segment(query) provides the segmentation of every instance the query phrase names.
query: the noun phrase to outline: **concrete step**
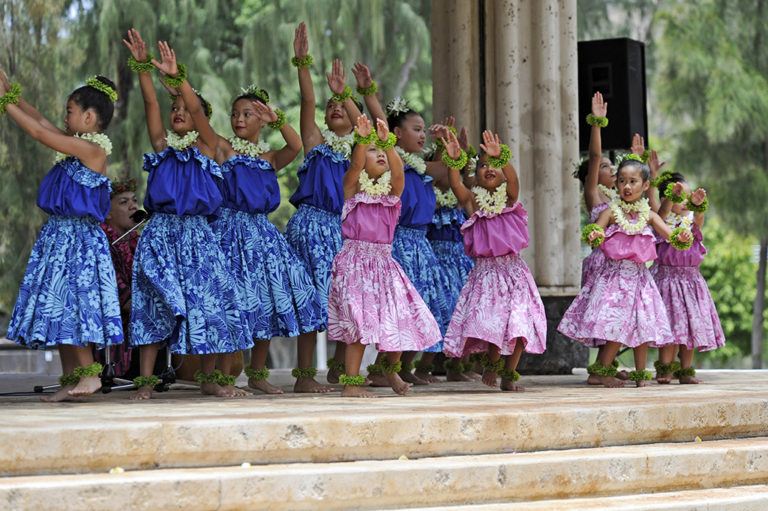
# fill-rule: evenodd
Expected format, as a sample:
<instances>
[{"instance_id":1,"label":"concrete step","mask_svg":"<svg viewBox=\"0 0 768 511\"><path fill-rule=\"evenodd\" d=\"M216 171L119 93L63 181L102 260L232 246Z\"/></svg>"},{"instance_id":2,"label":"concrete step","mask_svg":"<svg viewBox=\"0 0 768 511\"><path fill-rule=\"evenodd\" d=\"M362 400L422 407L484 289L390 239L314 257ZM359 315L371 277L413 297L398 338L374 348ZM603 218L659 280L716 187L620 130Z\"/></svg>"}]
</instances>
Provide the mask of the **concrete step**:
<instances>
[{"instance_id":1,"label":"concrete step","mask_svg":"<svg viewBox=\"0 0 768 511\"><path fill-rule=\"evenodd\" d=\"M768 401L753 389L761 380L751 374L735 382L693 386L655 386L643 389L601 389L584 387L580 377L527 377L528 392L516 394L490 392L481 384L442 384L418 389L413 397L366 400L344 399L337 395L311 396L291 394L235 400L204 398L194 391L175 391L158 395L158 399L147 402L131 402L127 392L96 396L88 403L41 404L33 398L15 399L3 404L4 416L0 429L0 475L100 472L116 466L132 469L221 466L225 465L368 460L500 453L607 446L731 438L765 435L768 430ZM390 389L376 389L381 396L392 396Z\"/></svg>"},{"instance_id":2,"label":"concrete step","mask_svg":"<svg viewBox=\"0 0 768 511\"><path fill-rule=\"evenodd\" d=\"M615 511L765 511L768 507L768 485L754 485L733 487L633 495L559 500L550 500L522 503L507 503L419 508L410 508L406 511L578 511L610 510Z\"/></svg>"},{"instance_id":3,"label":"concrete step","mask_svg":"<svg viewBox=\"0 0 768 511\"><path fill-rule=\"evenodd\" d=\"M488 455L327 463L175 469L72 475L7 477L0 479L0 507L4 509L44 509L54 502L62 509L172 509L265 510L280 509L311 510L371 509L497 502L517 502L603 495L624 495L764 484L768 483L768 437L749 439L643 445Z\"/></svg>"}]
</instances>

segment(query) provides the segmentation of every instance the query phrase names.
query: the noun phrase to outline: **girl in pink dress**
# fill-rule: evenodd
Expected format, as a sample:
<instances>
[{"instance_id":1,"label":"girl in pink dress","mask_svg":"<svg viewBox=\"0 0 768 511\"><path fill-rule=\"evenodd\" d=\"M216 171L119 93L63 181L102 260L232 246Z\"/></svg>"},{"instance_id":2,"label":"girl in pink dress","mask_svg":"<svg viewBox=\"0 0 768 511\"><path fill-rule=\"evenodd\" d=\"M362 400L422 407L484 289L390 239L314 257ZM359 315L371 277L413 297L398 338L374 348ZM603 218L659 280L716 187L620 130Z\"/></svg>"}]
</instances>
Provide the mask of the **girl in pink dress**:
<instances>
[{"instance_id":1,"label":"girl in pink dress","mask_svg":"<svg viewBox=\"0 0 768 511\"><path fill-rule=\"evenodd\" d=\"M420 351L439 342L441 335L437 322L400 266L391 256L392 242L400 213L400 199L404 186L404 171L402 161L394 149L396 137L390 133L385 121L377 118L377 131L373 131L367 116L358 116L355 136L356 144L349 169L345 174L343 183L345 200L342 212L342 230L343 246L333 263L331 288L329 300L329 336L346 343L345 362L346 374L340 376L344 397L376 397L362 387L366 379L358 373L366 345L372 344L386 354L381 363L385 375L393 390L400 395L407 393L411 385L403 381L398 374L401 370L400 358L403 351Z\"/></svg>"},{"instance_id":2,"label":"girl in pink dress","mask_svg":"<svg viewBox=\"0 0 768 511\"><path fill-rule=\"evenodd\" d=\"M526 211L518 201L519 185L516 172L509 160L511 155L508 147L500 143L499 136L485 130L481 147L484 152L477 165L475 186L470 190L463 183L458 171L465 166L467 157L460 147L455 135L451 133L443 141L445 148L444 163L451 168L450 177L451 189L470 217L461 228L466 253L475 259L475 263L460 294L446 334L444 348L446 354L451 357L461 357L473 353L486 353L482 382L491 387L497 387L497 378L501 375L501 390L520 391L524 388L516 384L519 377L516 368L523 351L539 354L546 350L546 319L543 305L531 273L519 253L529 242Z\"/></svg>"},{"instance_id":3,"label":"girl in pink dress","mask_svg":"<svg viewBox=\"0 0 768 511\"><path fill-rule=\"evenodd\" d=\"M600 246L606 258L605 263L598 269L591 286L585 286L567 310L558 328L559 332L583 344L599 343L605 347L592 367L592 373L607 387L623 386L623 382L615 377L618 370L611 364L622 345L634 348L636 369L629 374L638 387L646 385L651 376L645 368L648 346L658 347L670 342L670 330L666 310L646 263L656 258L654 231L681 248L692 241L691 232L682 228L672 231L656 212L652 211L645 194L650 186L650 169L635 155L630 155L622 161L617 174L619 200L611 202L608 208L600 214L596 222L585 227L585 238L594 246Z\"/></svg>"},{"instance_id":4,"label":"girl in pink dress","mask_svg":"<svg viewBox=\"0 0 768 511\"><path fill-rule=\"evenodd\" d=\"M671 229L679 227L692 228L693 245L685 251L676 250L666 241L658 240L657 247L658 256L651 271L667 310L671 326L672 342L660 349L659 359L655 364L657 382L663 384L670 383L673 375L683 384L699 384L692 366L694 350L707 351L722 347L725 343L725 338L715 306L707 285L698 268L707 252L703 244L702 228L708 203L705 190L700 187L692 193L683 176L678 173L667 173L667 178L662 177L658 189L664 199L659 213ZM674 361L675 354L679 355L680 363Z\"/></svg>"}]
</instances>

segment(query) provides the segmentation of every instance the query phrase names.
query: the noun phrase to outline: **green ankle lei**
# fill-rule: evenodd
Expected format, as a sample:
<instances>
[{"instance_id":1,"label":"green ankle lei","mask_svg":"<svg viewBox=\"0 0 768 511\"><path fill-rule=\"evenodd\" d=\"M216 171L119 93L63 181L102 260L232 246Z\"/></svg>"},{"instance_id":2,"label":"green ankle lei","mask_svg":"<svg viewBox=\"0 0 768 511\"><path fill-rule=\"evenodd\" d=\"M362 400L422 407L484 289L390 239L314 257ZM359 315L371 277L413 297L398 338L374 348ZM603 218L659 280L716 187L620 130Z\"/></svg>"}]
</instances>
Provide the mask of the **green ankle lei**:
<instances>
[{"instance_id":1,"label":"green ankle lei","mask_svg":"<svg viewBox=\"0 0 768 511\"><path fill-rule=\"evenodd\" d=\"M327 360L327 364L329 371L336 371L340 373L344 373L345 369L345 362L338 361L334 358L330 358Z\"/></svg>"},{"instance_id":2,"label":"green ankle lei","mask_svg":"<svg viewBox=\"0 0 768 511\"><path fill-rule=\"evenodd\" d=\"M398 373L402 371L402 366L403 366L401 361L397 361L396 363L391 363L388 359L384 358L381 363L382 370L384 374L393 374Z\"/></svg>"},{"instance_id":3,"label":"green ankle lei","mask_svg":"<svg viewBox=\"0 0 768 511\"><path fill-rule=\"evenodd\" d=\"M430 373L435 370L434 369L434 364L430 363L422 362L420 359L419 361L416 365L416 371L422 373Z\"/></svg>"},{"instance_id":4,"label":"green ankle lei","mask_svg":"<svg viewBox=\"0 0 768 511\"><path fill-rule=\"evenodd\" d=\"M244 369L244 371L247 377L256 381L262 381L268 378L270 373L268 368L264 367L260 369L254 369L249 367Z\"/></svg>"},{"instance_id":5,"label":"green ankle lei","mask_svg":"<svg viewBox=\"0 0 768 511\"><path fill-rule=\"evenodd\" d=\"M59 378L59 382L61 387L72 386L76 385L79 382L80 378L73 373L63 375Z\"/></svg>"},{"instance_id":6,"label":"green ankle lei","mask_svg":"<svg viewBox=\"0 0 768 511\"><path fill-rule=\"evenodd\" d=\"M293 377L297 379L302 378L307 378L314 379L317 373L317 369L313 367L308 368L294 368L291 373Z\"/></svg>"},{"instance_id":7,"label":"green ankle lei","mask_svg":"<svg viewBox=\"0 0 768 511\"><path fill-rule=\"evenodd\" d=\"M612 365L610 366L605 366L598 361L597 361L587 367L587 372L591 375L595 375L603 377L615 377L618 372L617 368Z\"/></svg>"},{"instance_id":8,"label":"green ankle lei","mask_svg":"<svg viewBox=\"0 0 768 511\"><path fill-rule=\"evenodd\" d=\"M696 371L693 367L690 367L686 368L680 368L674 371L674 377L678 379L682 377L693 377L696 375Z\"/></svg>"},{"instance_id":9,"label":"green ankle lei","mask_svg":"<svg viewBox=\"0 0 768 511\"><path fill-rule=\"evenodd\" d=\"M668 364L664 364L658 360L654 362L654 367L656 371L658 377L662 375L666 375L675 374L680 368L679 362L674 361Z\"/></svg>"},{"instance_id":10,"label":"green ankle lei","mask_svg":"<svg viewBox=\"0 0 768 511\"><path fill-rule=\"evenodd\" d=\"M376 364L369 364L366 369L369 376L376 376L383 375L383 370L381 364L375 363Z\"/></svg>"},{"instance_id":11,"label":"green ankle lei","mask_svg":"<svg viewBox=\"0 0 768 511\"><path fill-rule=\"evenodd\" d=\"M629 379L636 382L643 381L647 381L652 379L653 377L651 372L647 370L634 370L629 373Z\"/></svg>"},{"instance_id":12,"label":"green ankle lei","mask_svg":"<svg viewBox=\"0 0 768 511\"><path fill-rule=\"evenodd\" d=\"M220 370L216 369L211 374L206 374L201 371L197 371L195 374L195 381L202 385L203 384L216 384L220 386L233 386L237 380L234 376L223 374Z\"/></svg>"},{"instance_id":13,"label":"green ankle lei","mask_svg":"<svg viewBox=\"0 0 768 511\"><path fill-rule=\"evenodd\" d=\"M160 382L160 378L154 375L149 376L139 376L133 379L134 386L138 389L144 387L150 387L154 389Z\"/></svg>"},{"instance_id":14,"label":"green ankle lei","mask_svg":"<svg viewBox=\"0 0 768 511\"><path fill-rule=\"evenodd\" d=\"M520 374L515 370L501 369L496 373L504 380L515 382L520 379Z\"/></svg>"},{"instance_id":15,"label":"green ankle lei","mask_svg":"<svg viewBox=\"0 0 768 511\"><path fill-rule=\"evenodd\" d=\"M361 375L351 376L345 375L347 374L342 374L339 379L339 381L342 385L349 386L361 386L365 384L365 377Z\"/></svg>"},{"instance_id":16,"label":"green ankle lei","mask_svg":"<svg viewBox=\"0 0 768 511\"><path fill-rule=\"evenodd\" d=\"M97 362L95 362L87 366L82 367L78 367L73 371L73 375L77 377L78 379L90 377L96 377L100 375L103 370L103 365Z\"/></svg>"},{"instance_id":17,"label":"green ankle lei","mask_svg":"<svg viewBox=\"0 0 768 511\"><path fill-rule=\"evenodd\" d=\"M444 363L444 367L447 371L457 373L463 373L466 369L465 364L459 359L446 359Z\"/></svg>"},{"instance_id":18,"label":"green ankle lei","mask_svg":"<svg viewBox=\"0 0 768 511\"><path fill-rule=\"evenodd\" d=\"M490 372L499 374L504 368L504 362L500 357L497 361L493 362L486 358L483 364L484 370Z\"/></svg>"}]
</instances>

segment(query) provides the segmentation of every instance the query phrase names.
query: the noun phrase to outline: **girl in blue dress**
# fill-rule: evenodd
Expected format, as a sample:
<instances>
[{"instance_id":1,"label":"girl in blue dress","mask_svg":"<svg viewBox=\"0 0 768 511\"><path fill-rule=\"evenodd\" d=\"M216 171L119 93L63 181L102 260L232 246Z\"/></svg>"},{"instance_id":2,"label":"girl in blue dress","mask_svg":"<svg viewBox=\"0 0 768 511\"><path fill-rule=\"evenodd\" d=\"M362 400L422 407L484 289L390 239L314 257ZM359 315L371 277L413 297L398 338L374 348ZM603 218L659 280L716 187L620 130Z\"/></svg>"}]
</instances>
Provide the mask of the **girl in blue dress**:
<instances>
[{"instance_id":1,"label":"girl in blue dress","mask_svg":"<svg viewBox=\"0 0 768 511\"><path fill-rule=\"evenodd\" d=\"M106 173L111 144L108 137L101 133L110 124L117 95L115 85L106 78L99 76L88 79L86 85L73 91L66 102L65 130L58 129L21 97L21 85L8 82L4 72L0 71L0 113L5 112L30 136L44 145L59 152L54 166L41 181L36 204L50 216L42 227L33 247L10 321L7 338L30 348L57 348L62 362L61 390L43 400L60 401L91 394L101 387L99 376L103 367L93 359L92 345L102 348L123 343L123 337L115 273L106 236L99 226L109 212L111 187Z\"/></svg>"},{"instance_id":2,"label":"girl in blue dress","mask_svg":"<svg viewBox=\"0 0 768 511\"><path fill-rule=\"evenodd\" d=\"M247 312L249 337L257 341L252 349L250 367L245 369L249 387L270 394L279 394L283 391L267 381L269 373L266 364L270 341L273 336L291 337L296 336L313 338L317 331L326 329L327 315L305 265L267 216L280 205L280 191L276 171L288 165L297 155L301 148L301 138L286 121L284 114L269 107L269 95L262 89L252 86L233 101L230 121L235 137L220 139L219 152L223 175L222 190L224 199L219 219L212 224L237 285L239 305ZM314 380L311 365L302 366L302 360L294 372L297 379L294 388L294 392L313 392L326 389ZM264 125L280 130L286 142L284 147L275 151L259 140Z\"/></svg>"},{"instance_id":3,"label":"girl in blue dress","mask_svg":"<svg viewBox=\"0 0 768 511\"><path fill-rule=\"evenodd\" d=\"M141 376L134 381L138 389L135 399L149 399L159 379L152 374L159 347L165 342L173 353L201 355L201 369L196 376L202 393L222 397L233 397L241 394L234 386L234 378L215 369L216 355L251 348L252 340L245 335L246 319L238 306L234 282L209 222L215 217L223 200L219 187L222 172L214 160L217 137L205 128L211 108L192 88L186 80L186 68L176 63L175 53L165 42L158 43L161 59L160 63L148 56L146 46L137 31L132 29L124 43L131 51L130 66L139 73L150 139L155 152L144 155L144 168L149 174L144 206L152 215L140 239L134 262L131 325L131 343L141 347L140 356ZM164 82L182 93L173 102L170 114L171 130L165 131L150 72L155 67L165 75Z\"/></svg>"},{"instance_id":4,"label":"girl in blue dress","mask_svg":"<svg viewBox=\"0 0 768 511\"><path fill-rule=\"evenodd\" d=\"M402 267L431 311L444 335L450 320L450 311L447 304L437 259L433 250L426 237L427 227L431 224L436 205L434 181L439 180L448 185L448 170L441 161L425 161L420 155L423 151L426 138L425 122L421 115L410 107L403 98L397 98L388 105L386 116L375 93L377 88L366 65L358 63L353 69L358 85L358 91L365 96L366 105L374 118L387 119L390 130L398 137L397 149L405 165L405 188L401 196L402 208L393 243L393 257ZM431 374L434 356L442 350L442 340L424 351L415 374L411 373L416 352L403 352L401 378L410 383L422 385L438 381ZM375 364L368 369L375 376L373 384L385 386L377 375L380 368Z\"/></svg>"},{"instance_id":5,"label":"girl in blue dress","mask_svg":"<svg viewBox=\"0 0 768 511\"><path fill-rule=\"evenodd\" d=\"M342 247L341 224L341 215L344 198L342 183L343 177L349 166L353 139L353 121L361 112L353 100L351 89L345 86L343 68L338 60L334 62L334 70L327 80L334 96L325 104L325 126L322 130L315 121L316 101L309 69L313 58L308 54L309 48L306 25L302 22L296 30L294 42L295 55L291 62L297 67L301 96L300 131L305 154L305 159L298 172L299 185L289 201L298 209L287 225L286 238L307 266L319 295L323 310L327 312L333 260ZM298 343L299 359L299 369L309 367L303 374L307 376L314 376L315 372L312 365L316 339L314 335L307 334L299 337ZM337 342L334 358L329 361L328 383L337 383L340 375L344 373L345 343ZM319 387L315 391L327 391L327 388Z\"/></svg>"}]
</instances>

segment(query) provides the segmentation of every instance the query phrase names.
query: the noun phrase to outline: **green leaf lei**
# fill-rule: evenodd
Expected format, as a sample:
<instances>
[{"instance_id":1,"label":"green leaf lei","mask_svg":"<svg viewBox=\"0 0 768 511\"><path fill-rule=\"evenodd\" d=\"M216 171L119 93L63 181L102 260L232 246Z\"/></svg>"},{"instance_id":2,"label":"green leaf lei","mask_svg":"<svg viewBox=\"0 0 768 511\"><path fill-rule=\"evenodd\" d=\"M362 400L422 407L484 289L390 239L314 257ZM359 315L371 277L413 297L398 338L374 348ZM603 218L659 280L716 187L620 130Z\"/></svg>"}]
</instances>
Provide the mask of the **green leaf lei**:
<instances>
[{"instance_id":1,"label":"green leaf lei","mask_svg":"<svg viewBox=\"0 0 768 511\"><path fill-rule=\"evenodd\" d=\"M176 76L172 77L168 75L163 76L161 80L167 86L175 89L180 87L187 78L187 68L185 64L179 63L177 66L178 71Z\"/></svg>"},{"instance_id":2,"label":"green leaf lei","mask_svg":"<svg viewBox=\"0 0 768 511\"><path fill-rule=\"evenodd\" d=\"M127 66L133 71L139 73L146 72L150 72L154 69L154 65L151 62L153 58L152 54L148 54L146 59L144 61L140 61L136 60L133 56L129 56Z\"/></svg>"},{"instance_id":3,"label":"green leaf lei","mask_svg":"<svg viewBox=\"0 0 768 511\"><path fill-rule=\"evenodd\" d=\"M314 378L317 373L317 369L313 367L308 368L294 368L291 373L293 377L297 379L300 378Z\"/></svg>"},{"instance_id":4,"label":"green leaf lei","mask_svg":"<svg viewBox=\"0 0 768 511\"><path fill-rule=\"evenodd\" d=\"M4 114L6 111L6 106L10 104L18 104L21 98L21 85L17 82L13 82L8 91L2 96L0 96L0 114Z\"/></svg>"},{"instance_id":5,"label":"green leaf lei","mask_svg":"<svg viewBox=\"0 0 768 511\"><path fill-rule=\"evenodd\" d=\"M345 375L347 374L343 374L339 377L339 381L342 385L349 386L361 386L365 384L365 377L361 375L351 376Z\"/></svg>"},{"instance_id":6,"label":"green leaf lei","mask_svg":"<svg viewBox=\"0 0 768 511\"><path fill-rule=\"evenodd\" d=\"M274 121L267 124L269 127L275 130L280 130L287 122L286 118L286 114L280 109L275 109L275 112L278 118Z\"/></svg>"},{"instance_id":7,"label":"green leaf lei","mask_svg":"<svg viewBox=\"0 0 768 511\"><path fill-rule=\"evenodd\" d=\"M678 227L673 229L670 235L669 242L671 246L677 250L682 250L680 251L688 250L692 246L693 242L693 237L690 230L682 227ZM680 240L679 237L683 232L687 232L689 235L689 239L685 242Z\"/></svg>"},{"instance_id":8,"label":"green leaf lei","mask_svg":"<svg viewBox=\"0 0 768 511\"><path fill-rule=\"evenodd\" d=\"M446 151L443 151L442 156L442 162L447 166L452 169L459 170L463 169L466 165L468 161L468 156L466 152L461 148L459 156L455 159L451 158Z\"/></svg>"},{"instance_id":9,"label":"green leaf lei","mask_svg":"<svg viewBox=\"0 0 768 511\"><path fill-rule=\"evenodd\" d=\"M391 149L396 146L397 141L397 137L394 133L390 132L388 135L387 140L382 140L377 136L375 141L375 145L379 148L385 151Z\"/></svg>"},{"instance_id":10,"label":"green leaf lei","mask_svg":"<svg viewBox=\"0 0 768 511\"><path fill-rule=\"evenodd\" d=\"M95 377L100 375L103 369L103 365L97 362L95 362L87 366L79 367L74 369L73 375L79 378Z\"/></svg>"},{"instance_id":11,"label":"green leaf lei","mask_svg":"<svg viewBox=\"0 0 768 511\"><path fill-rule=\"evenodd\" d=\"M591 113L587 115L586 119L586 123L592 126L597 126L601 128L604 128L608 126L608 118L606 117L596 116Z\"/></svg>"},{"instance_id":12,"label":"green leaf lei","mask_svg":"<svg viewBox=\"0 0 768 511\"><path fill-rule=\"evenodd\" d=\"M313 57L308 54L303 57L297 57L295 56L291 58L291 64L295 67L300 68L304 67L308 67L313 64Z\"/></svg>"},{"instance_id":13,"label":"green leaf lei","mask_svg":"<svg viewBox=\"0 0 768 511\"><path fill-rule=\"evenodd\" d=\"M378 87L376 82L372 80L371 85L368 87L357 87L357 91L360 95L365 96L373 95L378 91Z\"/></svg>"},{"instance_id":14,"label":"green leaf lei","mask_svg":"<svg viewBox=\"0 0 768 511\"><path fill-rule=\"evenodd\" d=\"M493 168L500 169L507 165L511 157L511 151L507 144L501 144L501 150L499 156L497 157L488 156L487 161L489 166Z\"/></svg>"},{"instance_id":15,"label":"green leaf lei","mask_svg":"<svg viewBox=\"0 0 768 511\"><path fill-rule=\"evenodd\" d=\"M249 379L253 379L255 381L262 381L268 378L270 373L268 368L264 367L260 369L254 369L249 367L244 369L245 374Z\"/></svg>"},{"instance_id":16,"label":"green leaf lei","mask_svg":"<svg viewBox=\"0 0 768 511\"><path fill-rule=\"evenodd\" d=\"M582 241L589 245L593 248L597 248L603 243L605 239L605 235L604 231L601 226L595 223L592 223L585 226L582 231ZM599 236L593 240L589 240L589 236L593 231L598 232Z\"/></svg>"}]
</instances>

